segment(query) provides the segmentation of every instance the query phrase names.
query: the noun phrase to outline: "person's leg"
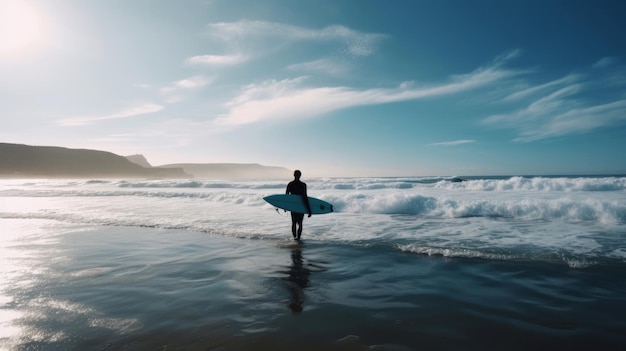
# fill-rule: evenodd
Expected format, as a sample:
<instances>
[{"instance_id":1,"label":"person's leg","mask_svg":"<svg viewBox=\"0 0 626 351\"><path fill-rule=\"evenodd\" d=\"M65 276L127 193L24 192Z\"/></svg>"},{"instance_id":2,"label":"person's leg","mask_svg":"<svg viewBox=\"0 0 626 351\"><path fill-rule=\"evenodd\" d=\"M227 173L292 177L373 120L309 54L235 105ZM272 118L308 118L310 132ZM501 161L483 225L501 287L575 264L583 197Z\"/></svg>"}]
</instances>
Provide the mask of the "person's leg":
<instances>
[{"instance_id":1,"label":"person's leg","mask_svg":"<svg viewBox=\"0 0 626 351\"><path fill-rule=\"evenodd\" d=\"M298 215L292 212L291 211L292 227L292 234L295 240L297 237L297 232L296 225L298 221L297 216Z\"/></svg>"},{"instance_id":2,"label":"person's leg","mask_svg":"<svg viewBox=\"0 0 626 351\"><path fill-rule=\"evenodd\" d=\"M296 239L299 240L301 236L303 229L303 222L304 214L300 214L300 215L298 218L298 224L299 226L297 231L297 235Z\"/></svg>"}]
</instances>

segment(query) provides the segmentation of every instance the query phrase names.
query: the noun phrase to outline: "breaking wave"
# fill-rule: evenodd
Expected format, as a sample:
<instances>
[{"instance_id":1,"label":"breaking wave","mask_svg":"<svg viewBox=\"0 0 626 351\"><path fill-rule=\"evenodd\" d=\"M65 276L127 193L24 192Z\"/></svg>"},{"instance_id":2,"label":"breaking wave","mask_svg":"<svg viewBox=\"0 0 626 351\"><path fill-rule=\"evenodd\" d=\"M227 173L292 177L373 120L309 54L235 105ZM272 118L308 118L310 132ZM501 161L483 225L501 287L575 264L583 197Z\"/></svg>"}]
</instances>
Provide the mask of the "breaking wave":
<instances>
[{"instance_id":1,"label":"breaking wave","mask_svg":"<svg viewBox=\"0 0 626 351\"><path fill-rule=\"evenodd\" d=\"M528 177L512 177L505 179L481 179L469 180L461 182L440 181L435 185L439 188L456 190L460 189L476 191L531 191L554 192L598 191L622 191L626 190L626 177L600 177L596 178L582 177L577 178L563 177L558 178L538 177L526 178Z\"/></svg>"},{"instance_id":2,"label":"breaking wave","mask_svg":"<svg viewBox=\"0 0 626 351\"><path fill-rule=\"evenodd\" d=\"M320 178L308 180L310 195L332 203L336 213L307 220L307 230L313 240L389 245L406 252L423 255L501 260L515 260L565 263L572 268L584 268L604 259L626 263L626 248L623 243L624 227L626 223L626 177L501 177L466 179L446 177L419 177L415 178ZM285 181L165 180L2 180L0 190L0 219L30 219L53 220L78 224L181 229L213 234L249 238L284 238L287 219L273 217L273 207L263 200L264 196L284 192ZM284 218L289 215L277 210Z\"/></svg>"},{"instance_id":3,"label":"breaking wave","mask_svg":"<svg viewBox=\"0 0 626 351\"><path fill-rule=\"evenodd\" d=\"M517 176L500 179L466 179L455 177L381 178L342 178L312 179L308 181L310 188L321 190L370 190L427 188L431 187L443 189L456 190L485 191L528 191L551 192L567 192L622 191L626 190L626 177L580 177L576 178L564 177L525 177ZM287 181L261 182L256 181L242 182L203 180L179 180L175 181L120 181L116 185L123 188L202 188L213 189L217 188L248 189L284 189Z\"/></svg>"},{"instance_id":4,"label":"breaking wave","mask_svg":"<svg viewBox=\"0 0 626 351\"><path fill-rule=\"evenodd\" d=\"M353 194L349 196L332 198L327 201L333 202L338 212L409 215L419 215L432 217L453 218L475 217L510 218L529 220L538 220L563 219L571 221L595 221L608 224L621 224L626 223L626 204L615 200L584 199L580 200L571 198L543 199L514 199L480 200L472 199L460 200L394 193L376 196L359 194Z\"/></svg>"},{"instance_id":5,"label":"breaking wave","mask_svg":"<svg viewBox=\"0 0 626 351\"><path fill-rule=\"evenodd\" d=\"M515 176L513 177L421 177L361 178L314 178L306 180L310 188L322 191L328 190L337 191L371 190L436 189L463 191L508 192L516 191L533 192L603 192L626 191L626 177L613 176L609 177L531 177ZM13 182L16 187L41 186L43 185L56 188L83 186L94 186L109 185L113 187L128 189L246 189L284 189L286 184L291 179L279 180L240 181L199 179L195 180L100 180L96 179L83 181L71 180L17 181Z\"/></svg>"},{"instance_id":6,"label":"breaking wave","mask_svg":"<svg viewBox=\"0 0 626 351\"><path fill-rule=\"evenodd\" d=\"M557 219L575 222L596 222L606 224L626 224L626 203L617 199L598 197L587 198L564 196L544 198L526 197L508 197L480 198L464 196L450 196L450 194L429 196L412 193L394 192L371 193L350 191L345 193L326 193L316 196L333 204L336 212L343 212L357 214L371 214L404 215L443 218L456 218L479 217L530 220L548 220ZM249 191L198 191L154 190L148 191L136 189L122 190L41 189L25 190L21 189L0 190L0 196L9 197L130 197L172 199L197 199L214 203L235 204L250 206L271 206L262 200L263 196L277 192L267 189L261 192Z\"/></svg>"}]
</instances>

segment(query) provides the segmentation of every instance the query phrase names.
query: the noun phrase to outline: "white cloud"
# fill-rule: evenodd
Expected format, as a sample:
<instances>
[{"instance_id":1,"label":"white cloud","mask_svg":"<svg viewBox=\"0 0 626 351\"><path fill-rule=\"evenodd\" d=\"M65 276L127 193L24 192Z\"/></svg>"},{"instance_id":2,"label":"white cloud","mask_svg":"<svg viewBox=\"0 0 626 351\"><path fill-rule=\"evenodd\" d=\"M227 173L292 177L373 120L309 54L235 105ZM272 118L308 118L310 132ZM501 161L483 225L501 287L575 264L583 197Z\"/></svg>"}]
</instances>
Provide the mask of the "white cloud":
<instances>
[{"instance_id":1,"label":"white cloud","mask_svg":"<svg viewBox=\"0 0 626 351\"><path fill-rule=\"evenodd\" d=\"M562 109L571 108L571 104L576 102L565 98L575 94L582 90L582 84L575 84L563 87L558 90L540 98L532 102L525 108L511 113L489 116L482 121L485 123L498 123L504 126L516 126L521 123L526 124L537 124L537 119L546 118Z\"/></svg>"},{"instance_id":2,"label":"white cloud","mask_svg":"<svg viewBox=\"0 0 626 351\"><path fill-rule=\"evenodd\" d=\"M302 71L322 73L333 76L345 74L349 70L348 66L342 63L327 58L323 58L317 60L295 64L293 64L287 67L288 70L297 71Z\"/></svg>"},{"instance_id":3,"label":"white cloud","mask_svg":"<svg viewBox=\"0 0 626 351\"><path fill-rule=\"evenodd\" d=\"M543 123L534 127L529 127L522 130L519 137L514 141L526 142L573 134L584 133L597 128L621 124L626 124L626 99L605 104L568 110L558 115L551 117Z\"/></svg>"},{"instance_id":4,"label":"white cloud","mask_svg":"<svg viewBox=\"0 0 626 351\"><path fill-rule=\"evenodd\" d=\"M599 60L595 63L593 65L594 68L604 68L617 64L618 61L617 58L608 56L609 57L605 57Z\"/></svg>"},{"instance_id":5,"label":"white cloud","mask_svg":"<svg viewBox=\"0 0 626 351\"><path fill-rule=\"evenodd\" d=\"M273 22L241 20L236 22L222 22L209 24L208 28L212 35L227 42L236 42L252 40L259 40L259 38L271 38L272 41L313 41L328 42L339 41L343 43L347 52L354 56L368 56L374 53L379 42L387 36L375 33L365 33L353 30L347 27L339 25L334 25L319 29L313 29Z\"/></svg>"},{"instance_id":6,"label":"white cloud","mask_svg":"<svg viewBox=\"0 0 626 351\"><path fill-rule=\"evenodd\" d=\"M614 93L614 88L623 86L616 83L615 72L608 72L604 74L593 74L570 74L558 79L528 87L528 86L504 99L505 102L526 103L525 107L515 109L511 112L489 116L483 119L483 123L492 126L516 130L518 135L513 141L528 142L569 135L585 133L598 128L626 124L626 100L623 95L607 93L606 88ZM614 59L605 58L595 63L592 68L614 64ZM584 94L593 90L595 94Z\"/></svg>"},{"instance_id":7,"label":"white cloud","mask_svg":"<svg viewBox=\"0 0 626 351\"><path fill-rule=\"evenodd\" d=\"M209 83L209 81L206 77L202 76L197 76L193 77L181 80L174 83L171 85L176 89L195 89L203 87Z\"/></svg>"},{"instance_id":8,"label":"white cloud","mask_svg":"<svg viewBox=\"0 0 626 351\"><path fill-rule=\"evenodd\" d=\"M165 87L164 87L159 90L160 94L164 97L165 101L169 103L173 103L182 101L184 93L193 90L197 90L211 83L211 79L204 76L196 76L174 82Z\"/></svg>"},{"instance_id":9,"label":"white cloud","mask_svg":"<svg viewBox=\"0 0 626 351\"><path fill-rule=\"evenodd\" d=\"M473 140L467 140L463 139L465 140L457 140L453 141L441 142L429 144L431 146L455 146L463 144L473 143L477 141Z\"/></svg>"},{"instance_id":10,"label":"white cloud","mask_svg":"<svg viewBox=\"0 0 626 351\"><path fill-rule=\"evenodd\" d=\"M104 120L128 118L146 114L154 113L159 111L163 109L164 107L160 105L151 103L147 103L142 105L126 109L116 113L108 115L92 117L83 117L63 119L57 122L63 126L76 126L92 124L92 123Z\"/></svg>"},{"instance_id":11,"label":"white cloud","mask_svg":"<svg viewBox=\"0 0 626 351\"><path fill-rule=\"evenodd\" d=\"M228 112L218 117L216 123L235 125L257 122L272 119L299 118L320 115L328 112L351 107L367 105L373 105L455 94L488 85L497 81L517 74L516 72L500 69L495 66L481 68L469 74L453 76L448 83L429 86L416 86L408 81L395 88L383 88L359 90L347 87L300 87L307 78L303 77L278 81L274 80L264 82L260 84L252 84L244 87L239 95L226 104Z\"/></svg>"},{"instance_id":12,"label":"white cloud","mask_svg":"<svg viewBox=\"0 0 626 351\"><path fill-rule=\"evenodd\" d=\"M234 65L242 63L248 60L246 56L239 54L234 55L208 55L194 56L187 59L186 63L190 64L207 65L223 65L221 66L230 65Z\"/></svg>"},{"instance_id":13,"label":"white cloud","mask_svg":"<svg viewBox=\"0 0 626 351\"><path fill-rule=\"evenodd\" d=\"M576 74L570 74L565 77L542 84L536 86L532 86L522 90L514 93L508 96L503 100L508 101L515 101L523 99L533 95L541 93L552 88L561 86L565 84L573 83L580 80L583 76Z\"/></svg>"}]
</instances>

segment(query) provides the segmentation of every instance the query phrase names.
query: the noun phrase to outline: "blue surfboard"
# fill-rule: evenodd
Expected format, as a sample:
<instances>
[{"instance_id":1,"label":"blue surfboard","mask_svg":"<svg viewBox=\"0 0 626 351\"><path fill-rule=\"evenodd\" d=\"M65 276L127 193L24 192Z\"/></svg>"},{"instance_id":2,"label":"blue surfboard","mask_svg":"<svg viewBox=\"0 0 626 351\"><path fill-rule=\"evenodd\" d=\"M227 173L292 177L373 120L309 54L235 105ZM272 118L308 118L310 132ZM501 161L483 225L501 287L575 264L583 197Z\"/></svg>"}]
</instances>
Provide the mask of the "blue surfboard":
<instances>
[{"instance_id":1,"label":"blue surfboard","mask_svg":"<svg viewBox=\"0 0 626 351\"><path fill-rule=\"evenodd\" d=\"M278 208L288 211L307 214L307 211L302 196L290 194L277 194L273 195L270 195L263 198L265 201ZM309 202L312 214L324 214L333 212L333 205L325 201L312 197L308 197Z\"/></svg>"}]
</instances>

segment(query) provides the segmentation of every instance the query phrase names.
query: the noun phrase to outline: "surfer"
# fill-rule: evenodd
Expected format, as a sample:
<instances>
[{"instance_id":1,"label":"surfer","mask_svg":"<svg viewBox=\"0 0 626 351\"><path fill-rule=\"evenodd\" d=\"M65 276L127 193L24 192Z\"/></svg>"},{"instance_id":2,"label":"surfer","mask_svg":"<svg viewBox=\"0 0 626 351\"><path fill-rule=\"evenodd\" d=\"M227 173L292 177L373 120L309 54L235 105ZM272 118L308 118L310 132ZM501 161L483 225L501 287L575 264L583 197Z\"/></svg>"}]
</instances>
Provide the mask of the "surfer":
<instances>
[{"instance_id":1,"label":"surfer","mask_svg":"<svg viewBox=\"0 0 626 351\"><path fill-rule=\"evenodd\" d=\"M306 183L300 181L301 174L301 170L294 170L294 177L295 179L288 184L286 190L286 194L293 194L302 196L304 203L308 213L308 217L311 217L311 210L307 194L307 188ZM304 214L291 212L292 226L292 233L295 240L300 240L303 228L303 222Z\"/></svg>"}]
</instances>

